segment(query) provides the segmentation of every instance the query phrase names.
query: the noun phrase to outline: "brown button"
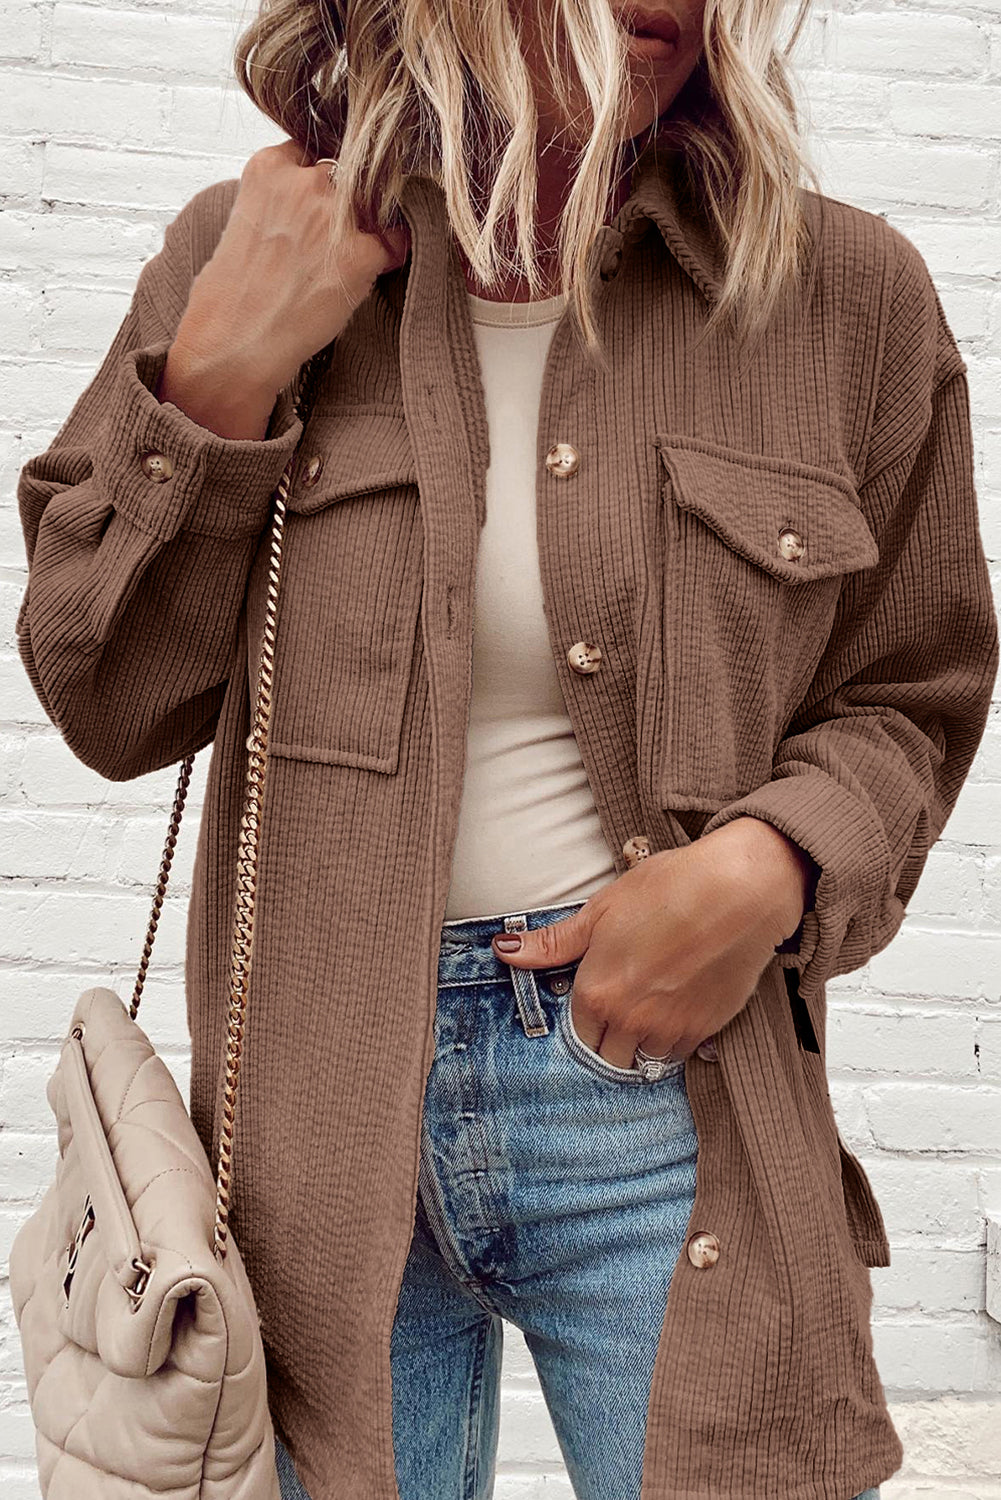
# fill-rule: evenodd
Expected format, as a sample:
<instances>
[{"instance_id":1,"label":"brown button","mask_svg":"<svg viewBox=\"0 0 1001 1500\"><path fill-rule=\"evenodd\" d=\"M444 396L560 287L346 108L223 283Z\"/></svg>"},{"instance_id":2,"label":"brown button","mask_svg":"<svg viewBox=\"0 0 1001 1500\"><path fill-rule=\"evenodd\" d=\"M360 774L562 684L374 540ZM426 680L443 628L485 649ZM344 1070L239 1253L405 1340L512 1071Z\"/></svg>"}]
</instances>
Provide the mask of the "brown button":
<instances>
[{"instance_id":1,"label":"brown button","mask_svg":"<svg viewBox=\"0 0 1001 1500\"><path fill-rule=\"evenodd\" d=\"M568 477L576 471L579 465L579 455L576 449L567 443L556 443L547 453L545 461L548 469L557 478Z\"/></svg>"},{"instance_id":2,"label":"brown button","mask_svg":"<svg viewBox=\"0 0 1001 1500\"><path fill-rule=\"evenodd\" d=\"M319 478L323 468L323 457L320 455L313 455L308 461L303 470L302 475L302 480L303 484L310 485L314 484Z\"/></svg>"},{"instance_id":3,"label":"brown button","mask_svg":"<svg viewBox=\"0 0 1001 1500\"><path fill-rule=\"evenodd\" d=\"M792 528L785 528L779 533L778 542L778 551L786 560L795 561L799 559L805 549L804 539L800 533Z\"/></svg>"},{"instance_id":4,"label":"brown button","mask_svg":"<svg viewBox=\"0 0 1001 1500\"><path fill-rule=\"evenodd\" d=\"M696 1051L697 1056L704 1060L715 1062L718 1061L718 1052L714 1041L711 1037L704 1040L697 1046Z\"/></svg>"},{"instance_id":5,"label":"brown button","mask_svg":"<svg viewBox=\"0 0 1001 1500\"><path fill-rule=\"evenodd\" d=\"M571 984L570 977L564 974L559 974L551 977L549 981L549 987L554 994L560 995L565 994L570 990Z\"/></svg>"},{"instance_id":6,"label":"brown button","mask_svg":"<svg viewBox=\"0 0 1001 1500\"><path fill-rule=\"evenodd\" d=\"M597 671L600 666L602 655L601 648L594 644L581 641L577 641L567 650L567 659L570 666L574 671L582 675L586 675Z\"/></svg>"},{"instance_id":7,"label":"brown button","mask_svg":"<svg viewBox=\"0 0 1001 1500\"><path fill-rule=\"evenodd\" d=\"M641 860L649 856L651 852L649 836L644 835L637 835L628 839L622 847L622 852L629 867L633 867Z\"/></svg>"},{"instance_id":8,"label":"brown button","mask_svg":"<svg viewBox=\"0 0 1001 1500\"><path fill-rule=\"evenodd\" d=\"M692 1235L687 1241L687 1254L690 1261L694 1266L701 1269L714 1265L719 1258L721 1246L718 1237L711 1232L703 1231Z\"/></svg>"},{"instance_id":9,"label":"brown button","mask_svg":"<svg viewBox=\"0 0 1001 1500\"><path fill-rule=\"evenodd\" d=\"M147 477L156 482L160 483L170 479L174 471L172 462L168 456L156 450L150 450L143 453L140 460L142 468Z\"/></svg>"}]
</instances>

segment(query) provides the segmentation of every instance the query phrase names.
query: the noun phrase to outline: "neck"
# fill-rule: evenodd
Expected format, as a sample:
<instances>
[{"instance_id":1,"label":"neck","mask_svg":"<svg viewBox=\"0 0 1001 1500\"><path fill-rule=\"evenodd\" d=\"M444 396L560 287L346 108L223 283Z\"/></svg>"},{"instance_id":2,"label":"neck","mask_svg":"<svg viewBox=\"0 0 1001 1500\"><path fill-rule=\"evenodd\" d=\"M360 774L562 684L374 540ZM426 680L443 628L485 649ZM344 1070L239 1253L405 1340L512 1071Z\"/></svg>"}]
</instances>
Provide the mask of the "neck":
<instances>
[{"instance_id":1,"label":"neck","mask_svg":"<svg viewBox=\"0 0 1001 1500\"><path fill-rule=\"evenodd\" d=\"M537 159L536 237L538 263L543 279L543 289L534 299L523 276L502 277L494 286L488 288L476 281L464 252L457 247L468 291L488 301L517 303L545 299L559 292L558 276L557 241L560 224L571 185L572 160L570 156L550 143ZM628 197L632 172L627 169L620 174L610 200L605 222L613 219Z\"/></svg>"}]
</instances>

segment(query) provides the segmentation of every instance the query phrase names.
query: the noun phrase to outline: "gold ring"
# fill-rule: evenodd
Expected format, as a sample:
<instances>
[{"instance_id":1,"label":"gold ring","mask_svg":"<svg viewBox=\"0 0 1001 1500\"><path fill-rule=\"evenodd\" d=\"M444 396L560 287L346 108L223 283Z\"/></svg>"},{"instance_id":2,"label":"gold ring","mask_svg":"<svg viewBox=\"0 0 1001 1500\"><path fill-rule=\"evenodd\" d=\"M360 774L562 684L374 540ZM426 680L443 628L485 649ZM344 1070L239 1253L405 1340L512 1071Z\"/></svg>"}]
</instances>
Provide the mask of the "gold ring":
<instances>
[{"instance_id":1,"label":"gold ring","mask_svg":"<svg viewBox=\"0 0 1001 1500\"><path fill-rule=\"evenodd\" d=\"M336 159L330 158L319 158L315 164L329 163L328 174L328 182L332 184L335 182L339 167L339 163Z\"/></svg>"}]
</instances>

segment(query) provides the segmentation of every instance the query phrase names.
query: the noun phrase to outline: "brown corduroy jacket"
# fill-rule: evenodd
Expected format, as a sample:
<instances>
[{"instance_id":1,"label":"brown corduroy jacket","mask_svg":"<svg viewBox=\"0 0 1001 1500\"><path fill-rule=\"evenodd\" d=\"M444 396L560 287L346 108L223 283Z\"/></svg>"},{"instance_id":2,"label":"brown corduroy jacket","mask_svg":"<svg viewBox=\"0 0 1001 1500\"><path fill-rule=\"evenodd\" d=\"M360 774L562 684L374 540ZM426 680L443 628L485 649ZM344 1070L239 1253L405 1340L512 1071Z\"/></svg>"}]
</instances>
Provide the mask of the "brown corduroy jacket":
<instances>
[{"instance_id":1,"label":"brown corduroy jacket","mask_svg":"<svg viewBox=\"0 0 1001 1500\"><path fill-rule=\"evenodd\" d=\"M821 872L812 910L717 1041L718 1059L690 1057L685 1076L700 1143L691 1233L712 1231L722 1250L711 1266L681 1255L670 1288L650 1399L642 1500L845 1500L891 1476L903 1457L872 1354L870 1268L890 1263L883 1221L865 1172L837 1133L825 1068L826 979L856 969L888 944L955 802L985 727L998 661L998 631L977 513L966 369L919 251L878 215L802 190L819 257L816 285L787 302L747 369L727 334L699 341L722 278L718 247L649 152L635 171L629 200L598 238L593 271L612 367L607 378L585 360L567 312L553 335L538 414L537 511L541 574L556 669L609 847L622 874L640 847L669 850L745 813L771 821L811 854ZM272 1412L313 1500L394 1500L389 1338L415 1211L422 1091L432 1057L438 950L464 766L476 551L490 447L466 294L438 187L413 176L402 200L413 246L407 265L381 278L339 338L304 440L287 514L251 990L237 1114L231 1224L262 1314ZM239 822L269 552L272 493L302 430L283 391L264 441L220 439L153 395L193 277L212 254L239 185L230 179L198 192L169 226L105 360L48 449L24 466L18 490L30 575L17 623L19 650L41 702L74 754L106 778L132 779L213 742L188 923L186 994L192 1045L191 1114L215 1166ZM579 641L601 645L601 670L578 675L566 654ZM572 475L545 459L563 441L580 455Z\"/></svg>"}]
</instances>

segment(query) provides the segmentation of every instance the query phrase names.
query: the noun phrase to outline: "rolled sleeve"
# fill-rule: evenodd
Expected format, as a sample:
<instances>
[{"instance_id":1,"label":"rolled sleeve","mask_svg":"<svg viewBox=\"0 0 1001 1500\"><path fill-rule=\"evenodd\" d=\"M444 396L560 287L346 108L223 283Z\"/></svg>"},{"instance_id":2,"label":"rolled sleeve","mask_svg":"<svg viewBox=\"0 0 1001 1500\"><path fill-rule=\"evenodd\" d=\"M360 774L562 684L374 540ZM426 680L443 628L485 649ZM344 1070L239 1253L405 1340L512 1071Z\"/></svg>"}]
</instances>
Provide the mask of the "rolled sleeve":
<instances>
[{"instance_id":1,"label":"rolled sleeve","mask_svg":"<svg viewBox=\"0 0 1001 1500\"><path fill-rule=\"evenodd\" d=\"M836 775L822 772L810 760L784 763L772 781L718 811L708 822L702 835L740 816L752 816L767 821L805 850L819 869L812 903L804 912L797 932L776 949L782 962L804 970L805 988L828 974L853 970L890 941L904 918L904 905L891 894L883 901L891 871L891 859L884 828L871 801L855 777L852 789L841 784ZM879 913L879 928L871 920Z\"/></svg>"},{"instance_id":2,"label":"rolled sleeve","mask_svg":"<svg viewBox=\"0 0 1001 1500\"><path fill-rule=\"evenodd\" d=\"M221 539L259 533L267 521L271 498L303 431L291 401L278 401L265 439L225 439L190 419L180 408L168 401L160 403L155 394L172 340L167 339L122 351L109 392L109 407L92 451L96 485L116 511L150 536L169 541L181 528ZM149 453L162 454L171 464L170 478L158 479L148 475L141 460Z\"/></svg>"},{"instance_id":3,"label":"rolled sleeve","mask_svg":"<svg viewBox=\"0 0 1001 1500\"><path fill-rule=\"evenodd\" d=\"M76 757L108 779L130 780L191 754L212 740L238 654L240 622L250 571L267 528L274 492L303 432L290 386L278 392L264 439L227 439L193 421L181 408L154 395L193 282L223 230L236 185L224 181L196 194L166 229L164 248L145 265L125 316L100 364L48 447L25 462L18 479L17 498L29 575L15 624L18 651L42 707Z\"/></svg>"},{"instance_id":4,"label":"rolled sleeve","mask_svg":"<svg viewBox=\"0 0 1001 1500\"><path fill-rule=\"evenodd\" d=\"M755 816L771 823L813 857L820 870L812 909L804 912L797 944L778 954L781 965L797 967L799 994L805 999L817 993L827 978L859 968L889 943L898 930L928 856L953 810L987 724L999 662L998 624L973 484L973 447L966 369L961 365L931 391L924 430L914 449L863 486L861 499L870 517L882 517L879 564L846 580L828 644L806 697L774 754L771 780L713 813L702 836L740 816Z\"/></svg>"}]
</instances>

